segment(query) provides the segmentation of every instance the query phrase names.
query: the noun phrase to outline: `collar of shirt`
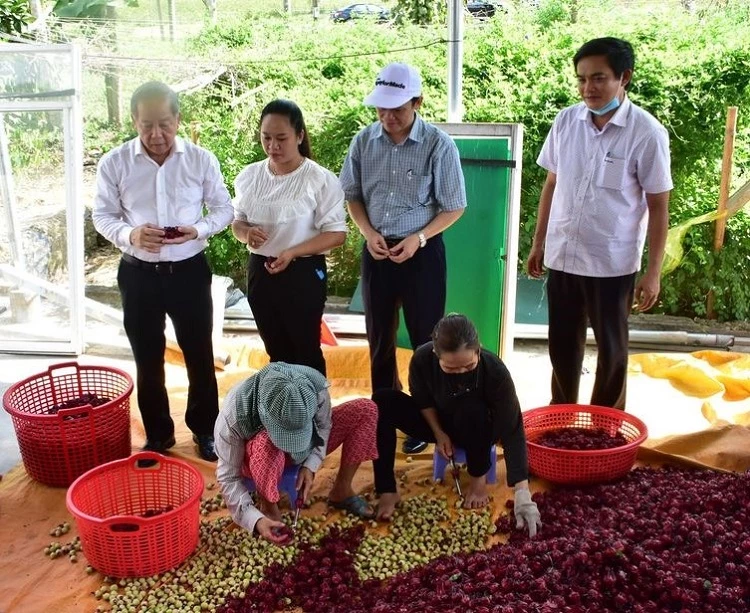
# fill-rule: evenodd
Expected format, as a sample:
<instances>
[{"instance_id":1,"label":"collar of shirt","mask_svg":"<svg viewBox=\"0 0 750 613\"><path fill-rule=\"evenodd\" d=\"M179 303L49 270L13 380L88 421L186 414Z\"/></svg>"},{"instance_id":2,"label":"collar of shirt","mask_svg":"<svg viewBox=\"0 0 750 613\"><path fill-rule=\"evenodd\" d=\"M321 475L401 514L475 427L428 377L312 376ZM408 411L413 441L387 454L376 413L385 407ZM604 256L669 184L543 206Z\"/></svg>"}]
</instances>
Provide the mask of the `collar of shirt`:
<instances>
[{"instance_id":1,"label":"collar of shirt","mask_svg":"<svg viewBox=\"0 0 750 613\"><path fill-rule=\"evenodd\" d=\"M172 150L170 156L171 158L171 154L181 154L185 152L185 142L181 137L177 136L175 139ZM138 138L133 139L134 145L134 153L136 156L143 155L148 155L143 145L141 140L139 136Z\"/></svg>"},{"instance_id":2,"label":"collar of shirt","mask_svg":"<svg viewBox=\"0 0 750 613\"><path fill-rule=\"evenodd\" d=\"M631 102L626 94L623 101L618 108L615 113L603 129L606 129L610 124L619 126L620 127L626 127L630 116ZM578 114L578 119L584 121L589 121L593 126L593 115L584 103L581 107Z\"/></svg>"},{"instance_id":3,"label":"collar of shirt","mask_svg":"<svg viewBox=\"0 0 750 613\"><path fill-rule=\"evenodd\" d=\"M407 140L411 140L418 143L422 142L424 135L424 122L421 118L418 112L415 111L415 119L412 125L409 135L407 136ZM379 122L378 127L375 134L376 138L389 137L383 128L383 124Z\"/></svg>"}]
</instances>

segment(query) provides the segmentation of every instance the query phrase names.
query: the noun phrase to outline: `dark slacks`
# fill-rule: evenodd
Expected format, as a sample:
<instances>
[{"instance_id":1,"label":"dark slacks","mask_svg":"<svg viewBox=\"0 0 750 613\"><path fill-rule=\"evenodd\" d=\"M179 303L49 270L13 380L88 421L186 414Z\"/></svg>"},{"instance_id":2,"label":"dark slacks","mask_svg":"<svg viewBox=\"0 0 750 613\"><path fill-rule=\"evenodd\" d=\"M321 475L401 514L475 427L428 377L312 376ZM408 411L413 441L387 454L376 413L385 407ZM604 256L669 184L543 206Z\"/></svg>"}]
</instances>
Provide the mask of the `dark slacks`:
<instances>
[{"instance_id":1,"label":"dark slacks","mask_svg":"<svg viewBox=\"0 0 750 613\"><path fill-rule=\"evenodd\" d=\"M270 274L265 267L266 257L251 253L248 265L248 301L252 311L261 337L272 362L281 361L313 367L325 376L326 366L321 346L321 321L325 305L327 289L327 270L325 256L321 255L297 258L282 273Z\"/></svg>"},{"instance_id":2,"label":"dark slacks","mask_svg":"<svg viewBox=\"0 0 750 613\"><path fill-rule=\"evenodd\" d=\"M549 353L553 369L552 382L552 404L577 403L582 365L584 355L587 318L593 330L598 350L596 376L590 404L624 409L626 400L627 367L628 359L628 318L633 303L635 274L616 277L600 278L580 276L549 269L549 277L547 285L549 322Z\"/></svg>"},{"instance_id":3,"label":"dark slacks","mask_svg":"<svg viewBox=\"0 0 750 613\"><path fill-rule=\"evenodd\" d=\"M164 357L166 342L164 333L167 314L172 321L178 343L183 353L189 382L185 421L190 430L197 435L212 435L218 412L218 393L214 367L212 340L213 308L211 296L212 273L204 254L200 254L177 264L172 271L166 264L160 272L147 264L139 265L121 260L118 272L118 283L121 294L125 329L134 355L137 373L137 398L147 438L152 441L165 441L173 435L174 431L165 384Z\"/></svg>"},{"instance_id":4,"label":"dark slacks","mask_svg":"<svg viewBox=\"0 0 750 613\"><path fill-rule=\"evenodd\" d=\"M373 461L374 471L375 489L379 494L397 492L394 470L396 442L396 428L415 439L435 443L435 438L433 432L413 398L404 392L391 389L380 389L373 394L373 399L378 407L377 442L378 458ZM438 419L442 428L448 435L454 445L463 448L466 452L467 468L470 475L476 477L484 476L489 470L491 465L490 454L491 448L500 437L490 419L487 405L482 400L468 395L449 412L438 412Z\"/></svg>"},{"instance_id":5,"label":"dark slacks","mask_svg":"<svg viewBox=\"0 0 750 613\"><path fill-rule=\"evenodd\" d=\"M374 260L365 245L362 256L361 273L363 300L370 353L372 391L388 388L401 389L396 360L396 337L399 320L399 307L402 307L412 350L429 341L434 327L444 314L447 276L444 244L441 236L435 236L429 240L424 248L419 248L412 258L400 264L389 260Z\"/></svg>"}]
</instances>

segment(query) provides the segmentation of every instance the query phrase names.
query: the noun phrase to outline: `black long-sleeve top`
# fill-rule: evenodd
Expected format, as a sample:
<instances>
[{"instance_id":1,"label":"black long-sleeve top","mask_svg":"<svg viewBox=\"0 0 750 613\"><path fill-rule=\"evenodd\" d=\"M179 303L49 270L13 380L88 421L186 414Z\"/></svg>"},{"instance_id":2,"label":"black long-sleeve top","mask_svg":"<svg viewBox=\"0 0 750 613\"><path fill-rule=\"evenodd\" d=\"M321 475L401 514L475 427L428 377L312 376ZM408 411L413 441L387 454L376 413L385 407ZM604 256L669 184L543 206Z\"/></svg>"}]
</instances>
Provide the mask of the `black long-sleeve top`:
<instances>
[{"instance_id":1,"label":"black long-sleeve top","mask_svg":"<svg viewBox=\"0 0 750 613\"><path fill-rule=\"evenodd\" d=\"M503 447L507 473L507 482L509 486L528 478L527 447L521 412L520 405L510 373L500 358L487 350L481 348L475 383L476 388L488 406L493 434ZM455 397L455 390L451 387L449 378L440 367L438 358L433 351L433 343L429 342L419 347L415 352L410 363L409 372L409 383L410 393L420 409L434 408L439 412Z\"/></svg>"}]
</instances>

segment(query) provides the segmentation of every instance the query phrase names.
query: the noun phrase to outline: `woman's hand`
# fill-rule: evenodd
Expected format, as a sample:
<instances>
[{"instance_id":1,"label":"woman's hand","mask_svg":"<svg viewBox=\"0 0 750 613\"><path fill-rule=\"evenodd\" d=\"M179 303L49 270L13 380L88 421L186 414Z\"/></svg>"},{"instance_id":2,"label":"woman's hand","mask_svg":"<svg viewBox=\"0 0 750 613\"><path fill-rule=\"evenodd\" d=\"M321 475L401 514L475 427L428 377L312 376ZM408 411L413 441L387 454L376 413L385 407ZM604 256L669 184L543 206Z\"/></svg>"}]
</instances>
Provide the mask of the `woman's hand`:
<instances>
[{"instance_id":1,"label":"woman's hand","mask_svg":"<svg viewBox=\"0 0 750 613\"><path fill-rule=\"evenodd\" d=\"M435 433L436 443L436 447L440 454L446 459L450 459L453 455L453 447L450 438L444 431L441 430Z\"/></svg>"},{"instance_id":2,"label":"woman's hand","mask_svg":"<svg viewBox=\"0 0 750 613\"><path fill-rule=\"evenodd\" d=\"M279 545L284 543L288 538L288 536L280 532L274 533L274 529L279 530L285 528L285 524L283 522L272 520L266 517L263 517L255 523L255 529L258 533L260 537L271 543Z\"/></svg>"},{"instance_id":3,"label":"woman's hand","mask_svg":"<svg viewBox=\"0 0 750 613\"><path fill-rule=\"evenodd\" d=\"M315 474L309 468L302 466L299 471L297 478L296 487L298 494L306 504L313 484Z\"/></svg>"},{"instance_id":4,"label":"woman's hand","mask_svg":"<svg viewBox=\"0 0 750 613\"><path fill-rule=\"evenodd\" d=\"M296 257L293 251L290 249L281 252L276 259L270 262L266 260L265 267L270 274L277 274L284 271L288 266Z\"/></svg>"},{"instance_id":5,"label":"woman's hand","mask_svg":"<svg viewBox=\"0 0 750 613\"><path fill-rule=\"evenodd\" d=\"M258 248L262 246L266 241L268 239L268 235L263 231L262 227L258 226L249 226L247 231L246 238L246 243L252 248Z\"/></svg>"}]
</instances>

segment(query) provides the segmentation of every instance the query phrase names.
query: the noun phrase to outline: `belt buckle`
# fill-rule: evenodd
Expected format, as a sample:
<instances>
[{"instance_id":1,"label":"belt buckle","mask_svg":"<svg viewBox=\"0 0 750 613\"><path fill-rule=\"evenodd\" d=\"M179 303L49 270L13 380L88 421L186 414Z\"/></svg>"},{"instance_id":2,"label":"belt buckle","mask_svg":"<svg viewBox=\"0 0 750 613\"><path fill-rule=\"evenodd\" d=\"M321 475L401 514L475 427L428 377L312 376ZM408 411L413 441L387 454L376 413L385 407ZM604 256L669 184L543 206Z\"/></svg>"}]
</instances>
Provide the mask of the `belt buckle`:
<instances>
[{"instance_id":1,"label":"belt buckle","mask_svg":"<svg viewBox=\"0 0 750 613\"><path fill-rule=\"evenodd\" d=\"M172 262L160 262L155 264L155 270L157 274L173 274L173 266Z\"/></svg>"}]
</instances>

